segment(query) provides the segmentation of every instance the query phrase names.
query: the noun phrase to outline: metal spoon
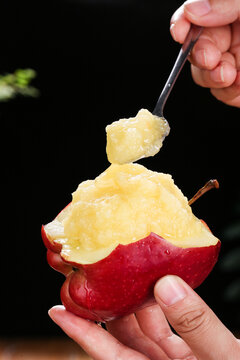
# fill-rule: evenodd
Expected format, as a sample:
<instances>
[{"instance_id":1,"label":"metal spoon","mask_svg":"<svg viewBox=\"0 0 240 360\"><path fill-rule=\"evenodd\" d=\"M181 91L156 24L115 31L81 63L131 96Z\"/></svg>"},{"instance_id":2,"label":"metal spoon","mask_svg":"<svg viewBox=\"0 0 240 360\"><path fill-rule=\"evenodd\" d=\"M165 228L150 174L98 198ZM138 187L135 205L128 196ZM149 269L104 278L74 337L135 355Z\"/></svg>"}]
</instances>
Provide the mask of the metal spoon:
<instances>
[{"instance_id":1,"label":"metal spoon","mask_svg":"<svg viewBox=\"0 0 240 360\"><path fill-rule=\"evenodd\" d=\"M176 60L172 70L169 76L155 107L153 111L153 114L158 116L164 118L163 114L163 110L167 99L183 66L184 65L191 50L198 39L201 33L202 29L202 27L192 24L188 34L182 46L178 56Z\"/></svg>"}]
</instances>

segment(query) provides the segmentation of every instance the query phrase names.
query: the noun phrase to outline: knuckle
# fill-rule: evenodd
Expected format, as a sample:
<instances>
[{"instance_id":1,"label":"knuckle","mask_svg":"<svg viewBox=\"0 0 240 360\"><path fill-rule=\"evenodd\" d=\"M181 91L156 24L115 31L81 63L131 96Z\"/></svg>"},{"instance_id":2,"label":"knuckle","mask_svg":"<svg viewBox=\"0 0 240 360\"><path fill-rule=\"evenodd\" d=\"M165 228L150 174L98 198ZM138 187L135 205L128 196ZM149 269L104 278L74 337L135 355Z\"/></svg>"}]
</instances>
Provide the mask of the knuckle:
<instances>
[{"instance_id":1,"label":"knuckle","mask_svg":"<svg viewBox=\"0 0 240 360\"><path fill-rule=\"evenodd\" d=\"M205 329L208 325L208 316L206 316L206 312L204 308L198 308L196 309L192 309L185 313L178 319L177 326L178 331L183 334L191 332L199 332Z\"/></svg>"}]
</instances>

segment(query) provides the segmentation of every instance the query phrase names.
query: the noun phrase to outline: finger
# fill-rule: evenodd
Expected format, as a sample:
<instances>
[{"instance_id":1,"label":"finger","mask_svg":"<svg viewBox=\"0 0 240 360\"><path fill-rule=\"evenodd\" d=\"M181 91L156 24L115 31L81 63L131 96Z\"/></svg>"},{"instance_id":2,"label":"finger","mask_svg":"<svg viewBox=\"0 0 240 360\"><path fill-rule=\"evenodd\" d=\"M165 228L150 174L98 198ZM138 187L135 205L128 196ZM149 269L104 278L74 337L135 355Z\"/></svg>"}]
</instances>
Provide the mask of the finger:
<instances>
[{"instance_id":1,"label":"finger","mask_svg":"<svg viewBox=\"0 0 240 360\"><path fill-rule=\"evenodd\" d=\"M183 43L190 28L190 22L185 18L183 8L183 4L173 15L170 22L170 31L172 36L174 40L180 43Z\"/></svg>"},{"instance_id":2,"label":"finger","mask_svg":"<svg viewBox=\"0 0 240 360\"><path fill-rule=\"evenodd\" d=\"M56 306L49 310L49 315L55 323L59 325L66 334L75 341L95 360L122 360L126 359L137 360L149 360L146 356L126 347L105 330L94 323L79 317L65 310L64 306Z\"/></svg>"},{"instance_id":3,"label":"finger","mask_svg":"<svg viewBox=\"0 0 240 360\"><path fill-rule=\"evenodd\" d=\"M191 53L190 60L192 64L203 69L209 69L207 70L213 69L217 66L221 58L222 54L228 51L230 47L231 43L231 30L230 26L224 26L222 27L217 27L205 29L202 33L199 39L195 45Z\"/></svg>"},{"instance_id":4,"label":"finger","mask_svg":"<svg viewBox=\"0 0 240 360\"><path fill-rule=\"evenodd\" d=\"M239 71L236 78L234 83L229 87L221 89L211 89L211 92L214 97L228 105L234 106L236 107L240 107L240 71Z\"/></svg>"},{"instance_id":5,"label":"finger","mask_svg":"<svg viewBox=\"0 0 240 360\"><path fill-rule=\"evenodd\" d=\"M230 24L239 18L240 4L239 0L189 0L184 3L184 14L187 20L198 25L207 27L220 26Z\"/></svg>"},{"instance_id":6,"label":"finger","mask_svg":"<svg viewBox=\"0 0 240 360\"><path fill-rule=\"evenodd\" d=\"M231 50L230 48L231 53L235 56L236 66L237 70L240 70L240 32L240 21L236 21L236 22L232 24L232 37Z\"/></svg>"},{"instance_id":7,"label":"finger","mask_svg":"<svg viewBox=\"0 0 240 360\"><path fill-rule=\"evenodd\" d=\"M219 27L233 23L235 20L239 19L240 4L238 0L213 0L209 1L205 0L190 0L185 2L182 6L177 9L173 15L170 22L171 27L170 30L174 40L183 43L190 28L190 24L193 23L203 26L207 28L212 27Z\"/></svg>"},{"instance_id":8,"label":"finger","mask_svg":"<svg viewBox=\"0 0 240 360\"><path fill-rule=\"evenodd\" d=\"M144 354L152 360L169 360L169 358L164 352L161 348L146 336L144 335L139 326L134 314L127 316L120 319L114 320L107 323L107 328L110 333L122 343L127 346L132 348ZM152 328L152 330L154 333L156 328Z\"/></svg>"},{"instance_id":9,"label":"finger","mask_svg":"<svg viewBox=\"0 0 240 360\"><path fill-rule=\"evenodd\" d=\"M191 360L196 360L191 350L187 344L178 336L173 333L168 323L164 314L158 304L144 309L137 312L136 315L139 325L145 335L149 337L153 341L160 346L170 359L182 359L191 358ZM152 330L155 329L155 331Z\"/></svg>"},{"instance_id":10,"label":"finger","mask_svg":"<svg viewBox=\"0 0 240 360\"><path fill-rule=\"evenodd\" d=\"M240 349L239 344L233 335L221 322L213 312L195 292L181 279L175 276L166 276L158 281L155 287L154 292L156 300L159 304L168 320L173 327L177 332L186 342L192 350L196 357L200 360L230 359L235 360L239 359L239 353Z\"/></svg>"},{"instance_id":11,"label":"finger","mask_svg":"<svg viewBox=\"0 0 240 360\"><path fill-rule=\"evenodd\" d=\"M237 76L237 72L235 63L235 59L233 55L227 52L228 53L223 54L218 65L212 70L205 70L193 65L191 67L192 76L195 82L199 85L203 87L214 88L225 88L231 86L234 82Z\"/></svg>"}]
</instances>

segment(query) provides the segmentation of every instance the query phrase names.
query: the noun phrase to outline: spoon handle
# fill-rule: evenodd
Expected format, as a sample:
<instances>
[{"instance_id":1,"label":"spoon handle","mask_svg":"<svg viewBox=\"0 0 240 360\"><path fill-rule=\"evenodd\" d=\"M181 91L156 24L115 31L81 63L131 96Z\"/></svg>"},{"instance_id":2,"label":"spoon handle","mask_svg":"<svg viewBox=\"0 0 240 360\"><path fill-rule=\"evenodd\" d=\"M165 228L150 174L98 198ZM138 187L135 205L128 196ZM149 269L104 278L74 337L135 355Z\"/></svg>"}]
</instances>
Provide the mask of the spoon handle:
<instances>
[{"instance_id":1,"label":"spoon handle","mask_svg":"<svg viewBox=\"0 0 240 360\"><path fill-rule=\"evenodd\" d=\"M201 33L202 29L202 27L192 24L191 23L191 27L187 36L181 48L172 70L159 98L155 107L153 111L153 114L159 116L159 117L163 117L163 112L164 106L169 95L175 83L182 68L185 63L188 56L191 50L198 39Z\"/></svg>"}]
</instances>

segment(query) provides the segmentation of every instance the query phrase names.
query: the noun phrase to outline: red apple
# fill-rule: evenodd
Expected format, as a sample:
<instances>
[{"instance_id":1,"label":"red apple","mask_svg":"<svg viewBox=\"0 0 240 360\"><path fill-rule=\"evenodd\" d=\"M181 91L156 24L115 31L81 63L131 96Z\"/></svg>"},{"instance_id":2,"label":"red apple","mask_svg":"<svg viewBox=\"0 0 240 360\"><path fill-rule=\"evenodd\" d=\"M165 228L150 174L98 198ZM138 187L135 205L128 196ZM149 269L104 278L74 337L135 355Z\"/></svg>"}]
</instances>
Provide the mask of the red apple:
<instances>
[{"instance_id":1,"label":"red apple","mask_svg":"<svg viewBox=\"0 0 240 360\"><path fill-rule=\"evenodd\" d=\"M104 322L129 314L154 302L153 293L154 285L158 279L167 274L173 274L179 276L194 289L201 284L212 270L217 260L220 249L220 240L215 245L184 248L174 245L153 232L145 238L126 245L118 245L108 256L92 264L83 265L64 259L61 253L61 245L53 239L42 225L42 237L45 244L48 249L47 258L49 265L67 276L61 291L61 300L67 310L72 312L79 316L92 320Z\"/></svg>"}]
</instances>

